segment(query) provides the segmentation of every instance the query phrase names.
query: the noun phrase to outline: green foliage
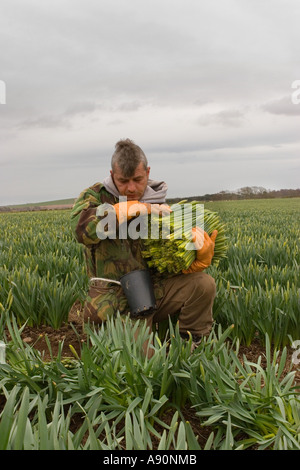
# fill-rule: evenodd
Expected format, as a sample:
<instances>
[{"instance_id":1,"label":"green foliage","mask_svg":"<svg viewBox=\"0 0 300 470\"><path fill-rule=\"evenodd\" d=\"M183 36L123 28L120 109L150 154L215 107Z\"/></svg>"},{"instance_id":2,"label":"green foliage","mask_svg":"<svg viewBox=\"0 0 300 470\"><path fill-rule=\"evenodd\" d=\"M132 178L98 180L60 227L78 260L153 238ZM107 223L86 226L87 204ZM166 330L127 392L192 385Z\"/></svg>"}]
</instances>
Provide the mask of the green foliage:
<instances>
[{"instance_id":1,"label":"green foliage","mask_svg":"<svg viewBox=\"0 0 300 470\"><path fill-rule=\"evenodd\" d=\"M221 260L218 267L211 266L207 271L215 278L217 285L217 295L214 305L214 318L225 327L232 322L235 326L234 333L243 343L249 345L257 335L264 344L266 332L274 346L282 347L288 344L291 338L295 340L300 338L300 284L299 267L300 263L299 226L299 200L289 199L287 200L233 201L208 205L218 211L222 220L226 223L229 245L226 259Z\"/></svg>"},{"instance_id":2,"label":"green foliage","mask_svg":"<svg viewBox=\"0 0 300 470\"><path fill-rule=\"evenodd\" d=\"M255 363L238 358L239 342L228 341L233 326L224 331L218 326L204 339L194 353L190 353L191 343L181 339L178 326L170 324L170 339L162 343L157 335L153 336L142 322L133 323L119 316L99 329L87 327L88 338L80 353L68 358L62 357L60 353L50 361L44 361L41 353L23 342L15 322L8 325L12 339L7 345L7 363L0 366L0 394L5 398L5 405L0 413L0 449L20 449L143 450L156 448L160 450L243 449L255 446L260 449L300 449L300 405L299 394L294 387L295 372L285 371L287 355L285 348L281 354L276 350L272 356L269 340L266 336L266 366L262 367L262 357ZM182 411L186 404L193 407L199 419L199 428L210 428L210 435L205 445L199 443L199 437L184 418ZM146 339L152 339L155 353L150 359L142 353L142 345ZM133 341L137 327L139 331L138 340ZM76 427L70 425L76 418L79 423Z\"/></svg>"},{"instance_id":3,"label":"green foliage","mask_svg":"<svg viewBox=\"0 0 300 470\"><path fill-rule=\"evenodd\" d=\"M69 311L76 299L83 301L88 281L86 276L83 255L81 247L74 239L69 226L68 215L65 211L56 211L54 212L32 212L5 214L0 214L1 237L0 242L0 306L6 304L9 294L12 298L10 309L20 325L26 321L29 326L39 325L43 324L58 328L67 320Z\"/></svg>"}]
</instances>

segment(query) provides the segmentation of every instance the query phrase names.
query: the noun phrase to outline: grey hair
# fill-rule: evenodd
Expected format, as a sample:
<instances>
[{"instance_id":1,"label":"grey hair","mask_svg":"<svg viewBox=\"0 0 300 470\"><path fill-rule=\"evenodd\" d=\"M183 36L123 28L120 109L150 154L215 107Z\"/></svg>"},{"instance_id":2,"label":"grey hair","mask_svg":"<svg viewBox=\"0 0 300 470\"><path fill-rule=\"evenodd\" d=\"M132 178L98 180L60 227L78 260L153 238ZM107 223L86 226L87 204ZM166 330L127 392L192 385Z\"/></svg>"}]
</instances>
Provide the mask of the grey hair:
<instances>
[{"instance_id":1,"label":"grey hair","mask_svg":"<svg viewBox=\"0 0 300 470\"><path fill-rule=\"evenodd\" d=\"M122 173L125 177L129 177L133 175L138 165L142 162L145 169L146 170L148 166L148 162L143 150L130 139L125 139L117 142L115 146L115 151L113 155L112 154L111 166L113 172L117 163Z\"/></svg>"}]
</instances>

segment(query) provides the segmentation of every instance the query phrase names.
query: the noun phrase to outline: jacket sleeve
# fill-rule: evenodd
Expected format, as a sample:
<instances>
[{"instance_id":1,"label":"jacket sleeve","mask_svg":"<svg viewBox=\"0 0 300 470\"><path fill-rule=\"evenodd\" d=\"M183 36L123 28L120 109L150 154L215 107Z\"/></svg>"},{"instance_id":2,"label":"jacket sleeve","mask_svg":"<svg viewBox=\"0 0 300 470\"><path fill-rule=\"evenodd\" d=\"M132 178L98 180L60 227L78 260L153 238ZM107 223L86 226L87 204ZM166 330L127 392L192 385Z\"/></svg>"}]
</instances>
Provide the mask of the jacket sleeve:
<instances>
[{"instance_id":1,"label":"jacket sleeve","mask_svg":"<svg viewBox=\"0 0 300 470\"><path fill-rule=\"evenodd\" d=\"M96 214L98 206L102 203L100 199L99 184L97 184L81 192L79 196L75 202L71 211L71 228L78 242L88 246L101 242L97 235L96 230L99 219Z\"/></svg>"}]
</instances>

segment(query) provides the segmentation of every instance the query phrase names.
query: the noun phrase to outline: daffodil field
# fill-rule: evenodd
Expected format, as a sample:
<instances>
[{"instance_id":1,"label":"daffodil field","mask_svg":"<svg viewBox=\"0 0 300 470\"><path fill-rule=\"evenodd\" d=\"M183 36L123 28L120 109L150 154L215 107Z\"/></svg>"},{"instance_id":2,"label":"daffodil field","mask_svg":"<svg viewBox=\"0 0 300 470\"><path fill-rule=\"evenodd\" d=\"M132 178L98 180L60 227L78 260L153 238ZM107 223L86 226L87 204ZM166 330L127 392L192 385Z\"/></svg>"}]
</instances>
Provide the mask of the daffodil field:
<instances>
[{"instance_id":1,"label":"daffodil field","mask_svg":"<svg viewBox=\"0 0 300 470\"><path fill-rule=\"evenodd\" d=\"M228 256L206 270L216 279L217 291L214 307L214 327L211 333L191 355L191 343L181 339L177 324L169 322L167 336L160 335L155 331L149 332L142 323L134 323L119 316L97 329L90 325L86 326L86 339L78 353L71 346L69 358L61 354L53 355L49 341L50 360L32 345L23 341L21 335L24 326L47 325L57 330L68 321L68 314L75 301L83 302L88 284L82 249L71 233L68 210L38 212L0 213L0 449L63 450L263 450L300 450L300 398L295 363L288 361L293 344L300 340L300 284L299 267L300 201L296 198L286 199L227 201L204 204L207 209L216 211L226 226L228 241ZM254 363L241 353L241 349L254 343L262 345L264 353ZM142 345L151 336L155 353L150 359L142 354ZM192 426L185 413L187 409L193 412L199 426Z\"/></svg>"},{"instance_id":2,"label":"daffodil field","mask_svg":"<svg viewBox=\"0 0 300 470\"><path fill-rule=\"evenodd\" d=\"M258 335L263 343L266 333L275 345L279 347L287 345L291 338L295 340L300 339L300 306L299 302L300 284L299 268L300 260L300 199L282 199L280 200L252 200L214 204L214 210L218 211L221 217L226 224L230 239L227 257L220 265L218 269L210 268L210 272L215 278L218 284L218 294L215 306L215 319L225 327L230 323L234 323L234 334L243 342L249 345L254 338Z\"/></svg>"}]
</instances>

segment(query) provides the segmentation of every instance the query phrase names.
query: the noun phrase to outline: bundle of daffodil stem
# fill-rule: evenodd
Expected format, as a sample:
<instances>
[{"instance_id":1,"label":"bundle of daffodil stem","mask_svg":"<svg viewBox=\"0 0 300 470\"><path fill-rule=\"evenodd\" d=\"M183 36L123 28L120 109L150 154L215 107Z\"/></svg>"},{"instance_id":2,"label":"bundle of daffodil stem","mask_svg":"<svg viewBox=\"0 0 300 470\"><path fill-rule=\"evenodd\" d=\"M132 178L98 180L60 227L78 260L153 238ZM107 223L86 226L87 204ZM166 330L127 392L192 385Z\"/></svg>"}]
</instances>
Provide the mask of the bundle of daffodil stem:
<instances>
[{"instance_id":1,"label":"bundle of daffodil stem","mask_svg":"<svg viewBox=\"0 0 300 470\"><path fill-rule=\"evenodd\" d=\"M221 259L226 257L227 247L227 239L225 231L225 226L221 221L217 213L204 208L203 204L198 201L193 201L188 203L184 200L170 207L173 211L169 214L164 216L152 215L149 217L148 238L143 240L144 245L143 256L146 260L148 267L153 268L161 273L179 274L183 270L188 269L192 263L196 258L196 252L195 247L192 241L192 228L197 226L201 228L210 235L214 230L218 230L218 235L215 242L214 257L213 255L212 265L218 265Z\"/></svg>"}]
</instances>

